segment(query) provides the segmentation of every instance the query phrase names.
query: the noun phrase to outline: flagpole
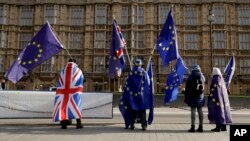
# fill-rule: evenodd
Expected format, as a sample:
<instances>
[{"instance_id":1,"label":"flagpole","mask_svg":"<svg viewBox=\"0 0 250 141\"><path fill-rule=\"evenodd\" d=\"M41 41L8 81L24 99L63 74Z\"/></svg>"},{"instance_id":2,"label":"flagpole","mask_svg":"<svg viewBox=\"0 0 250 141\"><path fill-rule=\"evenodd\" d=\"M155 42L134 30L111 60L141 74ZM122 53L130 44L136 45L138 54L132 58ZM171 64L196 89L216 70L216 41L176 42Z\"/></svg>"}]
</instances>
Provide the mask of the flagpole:
<instances>
[{"instance_id":1,"label":"flagpole","mask_svg":"<svg viewBox=\"0 0 250 141\"><path fill-rule=\"evenodd\" d=\"M124 47L127 55L130 67L130 70L132 70L132 66L130 58L127 50L127 46L125 44ZM114 15L113 14L113 19L116 20ZM117 25L118 25L118 24L117 23Z\"/></svg>"},{"instance_id":2,"label":"flagpole","mask_svg":"<svg viewBox=\"0 0 250 141\"><path fill-rule=\"evenodd\" d=\"M59 36L58 35L54 30L51 25L50 25L48 21L47 21L49 25L51 30L52 30L54 34L61 44L62 44L62 41L61 41ZM69 54L69 50L65 47L64 48L69 56L71 60L72 59L73 59L70 53Z\"/></svg>"}]
</instances>

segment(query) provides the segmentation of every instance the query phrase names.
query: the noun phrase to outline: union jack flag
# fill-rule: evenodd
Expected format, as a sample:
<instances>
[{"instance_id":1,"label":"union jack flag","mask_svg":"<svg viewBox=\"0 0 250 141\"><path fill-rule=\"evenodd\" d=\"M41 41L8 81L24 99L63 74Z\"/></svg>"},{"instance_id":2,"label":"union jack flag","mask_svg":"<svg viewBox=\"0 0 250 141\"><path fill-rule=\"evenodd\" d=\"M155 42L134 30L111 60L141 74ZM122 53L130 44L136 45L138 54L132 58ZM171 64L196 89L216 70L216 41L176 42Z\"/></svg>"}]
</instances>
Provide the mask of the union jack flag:
<instances>
[{"instance_id":1,"label":"union jack flag","mask_svg":"<svg viewBox=\"0 0 250 141\"><path fill-rule=\"evenodd\" d=\"M122 35L121 30L116 21L115 19L112 26L112 38L110 51L109 64L109 77L113 79L114 78L117 76L120 77L122 71L125 67L125 60L124 56L123 49L124 48L126 43L125 40Z\"/></svg>"},{"instance_id":2,"label":"union jack flag","mask_svg":"<svg viewBox=\"0 0 250 141\"><path fill-rule=\"evenodd\" d=\"M84 78L82 72L77 66L77 64L71 62L66 65L65 69L62 70L60 74L59 81L57 87L55 99L54 104L54 110L52 116L54 122L58 121L81 118L82 104L81 93L82 95L83 89L83 82Z\"/></svg>"}]
</instances>

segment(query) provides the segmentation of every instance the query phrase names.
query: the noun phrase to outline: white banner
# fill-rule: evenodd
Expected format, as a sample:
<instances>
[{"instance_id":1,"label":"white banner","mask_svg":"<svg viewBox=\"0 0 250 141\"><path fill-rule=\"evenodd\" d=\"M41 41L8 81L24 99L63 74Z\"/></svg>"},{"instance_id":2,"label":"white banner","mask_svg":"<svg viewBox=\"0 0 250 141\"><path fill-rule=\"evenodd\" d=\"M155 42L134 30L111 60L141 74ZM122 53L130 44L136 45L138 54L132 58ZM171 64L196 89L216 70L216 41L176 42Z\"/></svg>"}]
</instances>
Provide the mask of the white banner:
<instances>
[{"instance_id":1,"label":"white banner","mask_svg":"<svg viewBox=\"0 0 250 141\"><path fill-rule=\"evenodd\" d=\"M52 105L54 104L55 92L43 91L0 91L0 118L51 118L54 106ZM113 93L91 93L85 92L82 94L83 102L83 109L82 114L83 118L112 118L113 116Z\"/></svg>"}]
</instances>

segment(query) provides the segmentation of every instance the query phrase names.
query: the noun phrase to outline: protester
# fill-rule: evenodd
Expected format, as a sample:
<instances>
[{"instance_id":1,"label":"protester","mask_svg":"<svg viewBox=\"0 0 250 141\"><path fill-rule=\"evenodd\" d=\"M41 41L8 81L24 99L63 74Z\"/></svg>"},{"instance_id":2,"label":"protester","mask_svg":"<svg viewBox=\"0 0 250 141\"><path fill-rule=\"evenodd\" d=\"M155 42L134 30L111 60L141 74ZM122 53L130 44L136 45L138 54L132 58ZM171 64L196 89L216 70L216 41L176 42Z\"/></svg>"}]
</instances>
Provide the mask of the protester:
<instances>
[{"instance_id":1,"label":"protester","mask_svg":"<svg viewBox=\"0 0 250 141\"><path fill-rule=\"evenodd\" d=\"M129 74L127 78L125 86L122 94L119 108L124 118L125 122L125 128L127 129L130 127L133 131L135 128L135 123L141 123L142 130L146 130L148 124L151 124L151 122L147 122L152 121L151 116L149 116L148 121L146 120L146 109L152 109L152 99L150 91L150 81L148 75L144 69L142 67L142 62L140 59L136 59L134 63L135 66L133 68Z\"/></svg>"},{"instance_id":2,"label":"protester","mask_svg":"<svg viewBox=\"0 0 250 141\"><path fill-rule=\"evenodd\" d=\"M81 116L82 106L82 98L81 93L82 95L83 89L84 77L81 70L79 69L77 64L76 64L74 59L70 59L66 66L65 67L61 72L60 76L59 77L59 81L57 87L55 100L54 105L53 119L56 123L56 121L60 121L61 123L61 128L63 129L67 129L67 125L71 122L72 119L76 119L77 123L75 128L82 128L81 120L82 114Z\"/></svg>"},{"instance_id":3,"label":"protester","mask_svg":"<svg viewBox=\"0 0 250 141\"><path fill-rule=\"evenodd\" d=\"M208 118L211 124L216 124L216 128L215 128L210 131L218 132L223 131L227 131L226 126L227 124L231 124L232 123L232 119L230 109L230 105L227 90L223 77L221 73L220 69L215 67L214 69L213 67L212 80L210 87L210 94L208 98Z\"/></svg>"},{"instance_id":4,"label":"protester","mask_svg":"<svg viewBox=\"0 0 250 141\"><path fill-rule=\"evenodd\" d=\"M185 93L185 103L187 103L191 108L191 128L187 131L191 132L195 132L195 131L199 132L203 132L203 113L202 108L204 105L205 100L204 95L204 88L205 78L202 73L200 68L199 65L194 65L192 69L191 75L189 76L187 81L184 93ZM199 126L197 130L195 130L195 123L196 113L196 109L197 109L199 117Z\"/></svg>"}]
</instances>

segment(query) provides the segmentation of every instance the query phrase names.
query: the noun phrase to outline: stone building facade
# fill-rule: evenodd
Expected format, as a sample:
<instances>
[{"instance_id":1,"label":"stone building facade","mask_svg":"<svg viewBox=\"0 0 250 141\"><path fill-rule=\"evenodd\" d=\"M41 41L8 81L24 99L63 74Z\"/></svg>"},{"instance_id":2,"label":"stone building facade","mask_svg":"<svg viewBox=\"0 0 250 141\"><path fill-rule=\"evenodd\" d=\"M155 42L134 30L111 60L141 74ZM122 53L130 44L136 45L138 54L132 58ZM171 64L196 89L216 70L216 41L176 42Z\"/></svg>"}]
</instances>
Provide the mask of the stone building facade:
<instances>
[{"instance_id":1,"label":"stone building facade","mask_svg":"<svg viewBox=\"0 0 250 141\"><path fill-rule=\"evenodd\" d=\"M58 75L60 70L66 63L69 58L68 52L76 59L86 78L85 91L96 91L109 92L118 91L121 85L123 85L128 72L130 68L128 64L120 79L109 79L107 75L109 51L110 47L112 23L114 16L122 30L127 46L128 53L132 61L136 58L142 58L145 66L166 18L168 11L173 4L173 15L177 31L179 52L189 69L195 64L199 64L207 79L207 90L210 83L211 71L211 63L210 28L212 32L213 60L213 66L217 66L223 71L230 57L234 54L236 59L236 71L232 81L230 89L233 94L244 95L249 94L250 72L250 1L240 0L137 0L34 0L0 0L0 77L2 78L4 73L22 50L34 35L46 21L49 21L60 40L68 51L64 50L52 58L33 70L19 82L14 84L9 81L6 83L8 89L16 89L35 90L33 89L47 90L56 85ZM153 54L154 81L156 93L164 93L166 77L174 66L174 62L167 67L163 66L156 49ZM211 8L215 16L211 29L208 20L209 9Z\"/></svg>"}]
</instances>

